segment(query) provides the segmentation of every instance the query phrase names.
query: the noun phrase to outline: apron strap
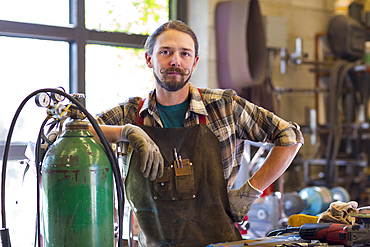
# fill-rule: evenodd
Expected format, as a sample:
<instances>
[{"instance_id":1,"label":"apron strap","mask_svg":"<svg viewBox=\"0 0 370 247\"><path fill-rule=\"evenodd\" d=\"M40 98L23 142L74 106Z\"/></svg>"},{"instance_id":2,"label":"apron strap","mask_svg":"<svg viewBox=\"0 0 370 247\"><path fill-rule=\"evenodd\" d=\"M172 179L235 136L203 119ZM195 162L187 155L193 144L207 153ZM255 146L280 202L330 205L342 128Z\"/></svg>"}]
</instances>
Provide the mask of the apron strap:
<instances>
[{"instance_id":1,"label":"apron strap","mask_svg":"<svg viewBox=\"0 0 370 247\"><path fill-rule=\"evenodd\" d=\"M143 118L144 117L140 116L140 111L144 103L145 99L144 97L139 103L137 113L136 120L136 124L139 125L143 125ZM205 115L199 115L199 124L205 124L206 126L206 119ZM198 87L198 93L199 91L202 100L203 102L203 97L200 89Z\"/></svg>"},{"instance_id":2,"label":"apron strap","mask_svg":"<svg viewBox=\"0 0 370 247\"><path fill-rule=\"evenodd\" d=\"M205 124L206 126L206 119L205 115L199 115L199 124ZM203 96L200 89L198 87L198 91L201 97L201 98L203 102Z\"/></svg>"},{"instance_id":3,"label":"apron strap","mask_svg":"<svg viewBox=\"0 0 370 247\"><path fill-rule=\"evenodd\" d=\"M143 118L144 117L140 116L140 111L144 103L145 99L144 97L139 103L137 113L136 120L136 124L139 125L143 125Z\"/></svg>"}]
</instances>

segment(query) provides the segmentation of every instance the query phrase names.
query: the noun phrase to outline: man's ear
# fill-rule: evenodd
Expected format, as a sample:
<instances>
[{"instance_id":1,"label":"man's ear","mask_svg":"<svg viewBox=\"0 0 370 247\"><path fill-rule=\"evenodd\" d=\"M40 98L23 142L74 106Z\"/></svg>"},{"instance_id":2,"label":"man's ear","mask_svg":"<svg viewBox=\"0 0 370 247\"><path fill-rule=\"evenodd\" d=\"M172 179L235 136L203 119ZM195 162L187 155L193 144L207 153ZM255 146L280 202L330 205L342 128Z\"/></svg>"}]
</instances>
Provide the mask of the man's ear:
<instances>
[{"instance_id":1,"label":"man's ear","mask_svg":"<svg viewBox=\"0 0 370 247\"><path fill-rule=\"evenodd\" d=\"M145 52L145 57L146 63L149 68L153 68L152 64L152 60L151 55L147 52Z\"/></svg>"},{"instance_id":2,"label":"man's ear","mask_svg":"<svg viewBox=\"0 0 370 247\"><path fill-rule=\"evenodd\" d=\"M199 58L199 57L198 55L195 59L192 69L192 73L194 71L198 62Z\"/></svg>"}]
</instances>

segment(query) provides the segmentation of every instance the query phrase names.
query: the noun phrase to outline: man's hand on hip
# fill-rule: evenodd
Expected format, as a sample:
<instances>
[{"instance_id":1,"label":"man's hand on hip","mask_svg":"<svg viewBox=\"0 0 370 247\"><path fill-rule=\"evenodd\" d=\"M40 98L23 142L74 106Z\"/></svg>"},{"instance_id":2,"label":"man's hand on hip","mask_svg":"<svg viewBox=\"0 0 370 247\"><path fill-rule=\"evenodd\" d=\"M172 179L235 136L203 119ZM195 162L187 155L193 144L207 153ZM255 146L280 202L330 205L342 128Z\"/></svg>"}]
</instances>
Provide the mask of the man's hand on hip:
<instances>
[{"instance_id":1,"label":"man's hand on hip","mask_svg":"<svg viewBox=\"0 0 370 247\"><path fill-rule=\"evenodd\" d=\"M253 187L248 180L245 184L238 189L236 190L231 190L228 195L229 199L231 214L233 215L235 223L236 222L242 222L245 217L250 209L252 204L262 193L261 191Z\"/></svg>"}]
</instances>

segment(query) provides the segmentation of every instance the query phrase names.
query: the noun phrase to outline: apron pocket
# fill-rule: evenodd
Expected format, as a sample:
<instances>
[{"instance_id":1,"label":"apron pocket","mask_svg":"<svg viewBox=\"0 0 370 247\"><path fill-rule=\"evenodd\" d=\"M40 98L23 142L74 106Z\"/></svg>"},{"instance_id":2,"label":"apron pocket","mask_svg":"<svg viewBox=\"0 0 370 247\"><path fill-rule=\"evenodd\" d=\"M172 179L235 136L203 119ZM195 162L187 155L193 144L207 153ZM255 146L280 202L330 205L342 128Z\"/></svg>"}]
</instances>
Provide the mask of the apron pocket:
<instances>
[{"instance_id":1,"label":"apron pocket","mask_svg":"<svg viewBox=\"0 0 370 247\"><path fill-rule=\"evenodd\" d=\"M190 164L189 159L184 159L182 162L182 167L176 167L175 165L175 180L176 192L177 198L178 200L195 198L195 187L194 180L193 167L191 163Z\"/></svg>"},{"instance_id":2,"label":"apron pocket","mask_svg":"<svg viewBox=\"0 0 370 247\"><path fill-rule=\"evenodd\" d=\"M182 166L177 166L176 162L170 167L165 167L163 176L153 181L153 196L154 200L177 200L190 199L195 198L195 183L193 171L193 165L189 161L189 159L183 159L182 162Z\"/></svg>"},{"instance_id":3,"label":"apron pocket","mask_svg":"<svg viewBox=\"0 0 370 247\"><path fill-rule=\"evenodd\" d=\"M153 183L154 191L153 195L155 200L159 199L164 200L174 200L171 198L174 198L174 193L172 189L170 188L173 188L173 178L171 175L172 171L170 167L165 167L163 176L160 178L156 178L156 179Z\"/></svg>"}]
</instances>

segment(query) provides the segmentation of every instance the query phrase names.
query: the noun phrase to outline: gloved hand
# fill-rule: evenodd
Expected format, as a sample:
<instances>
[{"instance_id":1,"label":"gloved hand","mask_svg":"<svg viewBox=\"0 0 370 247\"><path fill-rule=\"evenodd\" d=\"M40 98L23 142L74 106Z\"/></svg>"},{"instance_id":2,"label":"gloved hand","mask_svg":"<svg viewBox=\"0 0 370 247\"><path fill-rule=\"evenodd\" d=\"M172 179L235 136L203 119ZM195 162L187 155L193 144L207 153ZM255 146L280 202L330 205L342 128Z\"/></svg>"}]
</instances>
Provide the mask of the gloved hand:
<instances>
[{"instance_id":1,"label":"gloved hand","mask_svg":"<svg viewBox=\"0 0 370 247\"><path fill-rule=\"evenodd\" d=\"M231 190L228 194L229 201L230 205L231 214L233 215L235 223L236 222L242 222L245 217L250 209L252 204L262 193L262 191L255 189L257 188L252 187L249 181L249 179L245 184L238 189L236 190Z\"/></svg>"},{"instance_id":2,"label":"gloved hand","mask_svg":"<svg viewBox=\"0 0 370 247\"><path fill-rule=\"evenodd\" d=\"M158 147L154 142L147 134L147 133L137 126L130 124L126 124L122 129L121 134L122 140L130 142L131 146L140 154L141 160L140 170L145 178L150 178L150 180L155 180L156 177L162 177L164 168L164 161Z\"/></svg>"}]
</instances>

